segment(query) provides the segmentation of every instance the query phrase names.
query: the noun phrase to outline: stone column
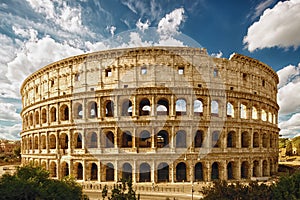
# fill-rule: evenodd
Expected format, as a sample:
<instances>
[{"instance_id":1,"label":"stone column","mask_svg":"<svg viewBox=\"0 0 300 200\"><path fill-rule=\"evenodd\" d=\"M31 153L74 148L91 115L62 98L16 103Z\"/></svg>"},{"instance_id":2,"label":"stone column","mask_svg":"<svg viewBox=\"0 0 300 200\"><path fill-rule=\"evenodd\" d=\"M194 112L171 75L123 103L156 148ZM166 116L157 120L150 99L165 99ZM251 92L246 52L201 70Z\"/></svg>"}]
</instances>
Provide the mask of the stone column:
<instances>
[{"instance_id":1,"label":"stone column","mask_svg":"<svg viewBox=\"0 0 300 200\"><path fill-rule=\"evenodd\" d=\"M136 170L137 172L136 167L136 160L133 161L132 172L132 182L134 183L138 182L136 180Z\"/></svg>"},{"instance_id":2,"label":"stone column","mask_svg":"<svg viewBox=\"0 0 300 200\"><path fill-rule=\"evenodd\" d=\"M83 167L83 181L86 181L86 172L87 168L86 164L86 160L83 160L83 165L82 163Z\"/></svg>"},{"instance_id":3,"label":"stone column","mask_svg":"<svg viewBox=\"0 0 300 200\"><path fill-rule=\"evenodd\" d=\"M151 181L152 183L156 182L155 179L155 164L154 160L152 160L151 167Z\"/></svg>"},{"instance_id":4,"label":"stone column","mask_svg":"<svg viewBox=\"0 0 300 200\"><path fill-rule=\"evenodd\" d=\"M115 161L114 166L114 181L117 182L118 180L118 163L119 162Z\"/></svg>"}]
</instances>

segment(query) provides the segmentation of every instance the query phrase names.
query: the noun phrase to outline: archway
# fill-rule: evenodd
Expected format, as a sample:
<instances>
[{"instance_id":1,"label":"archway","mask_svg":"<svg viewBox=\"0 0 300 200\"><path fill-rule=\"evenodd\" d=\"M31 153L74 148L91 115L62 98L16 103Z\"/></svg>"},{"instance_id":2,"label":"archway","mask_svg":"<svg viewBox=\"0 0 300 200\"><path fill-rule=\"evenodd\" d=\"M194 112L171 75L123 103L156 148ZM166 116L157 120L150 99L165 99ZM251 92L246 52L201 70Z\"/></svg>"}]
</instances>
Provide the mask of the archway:
<instances>
[{"instance_id":1,"label":"archway","mask_svg":"<svg viewBox=\"0 0 300 200\"><path fill-rule=\"evenodd\" d=\"M215 180L219 179L219 164L216 162L215 161L212 165L211 178L211 180Z\"/></svg>"},{"instance_id":2,"label":"archway","mask_svg":"<svg viewBox=\"0 0 300 200\"><path fill-rule=\"evenodd\" d=\"M147 163L143 163L140 165L139 178L139 182L150 182L151 180L151 169L149 164Z\"/></svg>"},{"instance_id":3,"label":"archway","mask_svg":"<svg viewBox=\"0 0 300 200\"><path fill-rule=\"evenodd\" d=\"M169 135L167 131L163 130L162 130L158 132L157 137L157 147L159 148L168 147L169 143Z\"/></svg>"},{"instance_id":4,"label":"archway","mask_svg":"<svg viewBox=\"0 0 300 200\"><path fill-rule=\"evenodd\" d=\"M97 164L93 163L92 162L91 168L91 172L90 176L91 180L98 180L98 168Z\"/></svg>"},{"instance_id":5,"label":"archway","mask_svg":"<svg viewBox=\"0 0 300 200\"><path fill-rule=\"evenodd\" d=\"M158 166L157 172L157 176L158 182L168 182L169 180L169 165L167 163L163 162L164 163L160 163Z\"/></svg>"},{"instance_id":6,"label":"archway","mask_svg":"<svg viewBox=\"0 0 300 200\"><path fill-rule=\"evenodd\" d=\"M203 175L203 166L201 162L198 162L195 166L195 170L194 175L195 173L194 177L195 175L195 181L202 181L204 180Z\"/></svg>"},{"instance_id":7,"label":"archway","mask_svg":"<svg viewBox=\"0 0 300 200\"><path fill-rule=\"evenodd\" d=\"M122 179L129 180L133 179L132 178L132 166L128 163L124 163L122 169Z\"/></svg>"},{"instance_id":8,"label":"archway","mask_svg":"<svg viewBox=\"0 0 300 200\"><path fill-rule=\"evenodd\" d=\"M186 170L186 164L182 162L181 161L178 165L177 163L176 170L176 181L187 181Z\"/></svg>"}]
</instances>

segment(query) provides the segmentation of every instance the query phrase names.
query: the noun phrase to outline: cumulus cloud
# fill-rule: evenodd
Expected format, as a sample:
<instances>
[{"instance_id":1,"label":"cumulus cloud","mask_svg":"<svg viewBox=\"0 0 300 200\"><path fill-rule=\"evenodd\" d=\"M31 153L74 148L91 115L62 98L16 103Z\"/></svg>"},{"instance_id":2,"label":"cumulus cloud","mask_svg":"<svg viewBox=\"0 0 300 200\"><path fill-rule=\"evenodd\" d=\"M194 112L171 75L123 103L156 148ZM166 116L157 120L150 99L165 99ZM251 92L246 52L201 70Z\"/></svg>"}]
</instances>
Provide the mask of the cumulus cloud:
<instances>
[{"instance_id":1,"label":"cumulus cloud","mask_svg":"<svg viewBox=\"0 0 300 200\"><path fill-rule=\"evenodd\" d=\"M180 25L185 19L184 13L184 9L182 8L178 8L167 14L159 21L157 31L162 35L173 35L178 33Z\"/></svg>"},{"instance_id":2,"label":"cumulus cloud","mask_svg":"<svg viewBox=\"0 0 300 200\"><path fill-rule=\"evenodd\" d=\"M257 49L269 48L277 46L277 47L286 48L291 47L298 48L300 44L300 0L288 0L290 1L279 2L271 9L266 9L263 14L258 21L251 25L248 29L247 35L245 36L243 41L249 51L251 52Z\"/></svg>"},{"instance_id":3,"label":"cumulus cloud","mask_svg":"<svg viewBox=\"0 0 300 200\"><path fill-rule=\"evenodd\" d=\"M273 4L274 0L265 0L267 1L263 1L258 4L255 8L255 10L251 18L254 19L262 14L264 10Z\"/></svg>"},{"instance_id":4,"label":"cumulus cloud","mask_svg":"<svg viewBox=\"0 0 300 200\"><path fill-rule=\"evenodd\" d=\"M0 125L0 138L3 138L11 140L19 140L20 138L20 131L21 133L22 125L20 124L16 124L12 126L6 126Z\"/></svg>"},{"instance_id":5,"label":"cumulus cloud","mask_svg":"<svg viewBox=\"0 0 300 200\"><path fill-rule=\"evenodd\" d=\"M150 25L150 22L147 18L146 22L142 23L144 22L141 22L141 19L139 19L136 24L136 26L139 30L143 31L148 29Z\"/></svg>"},{"instance_id":6,"label":"cumulus cloud","mask_svg":"<svg viewBox=\"0 0 300 200\"><path fill-rule=\"evenodd\" d=\"M223 52L219 51L218 53L212 53L211 55L212 57L221 58L223 56Z\"/></svg>"},{"instance_id":7,"label":"cumulus cloud","mask_svg":"<svg viewBox=\"0 0 300 200\"><path fill-rule=\"evenodd\" d=\"M0 105L0 120L4 121L8 121L13 122L20 121L21 119L18 113L16 113L17 111L17 109L15 105L11 103L5 103L1 102Z\"/></svg>"}]
</instances>

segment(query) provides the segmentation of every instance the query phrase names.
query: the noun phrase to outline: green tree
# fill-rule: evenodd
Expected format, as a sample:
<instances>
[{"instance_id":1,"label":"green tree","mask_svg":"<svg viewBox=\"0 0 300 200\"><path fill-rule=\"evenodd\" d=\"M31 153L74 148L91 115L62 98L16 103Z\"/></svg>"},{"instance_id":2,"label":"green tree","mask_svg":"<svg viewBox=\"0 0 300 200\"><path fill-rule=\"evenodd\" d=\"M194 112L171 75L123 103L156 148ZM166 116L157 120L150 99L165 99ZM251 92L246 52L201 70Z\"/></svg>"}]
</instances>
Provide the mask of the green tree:
<instances>
[{"instance_id":1,"label":"green tree","mask_svg":"<svg viewBox=\"0 0 300 200\"><path fill-rule=\"evenodd\" d=\"M272 197L274 200L285 199L293 200L300 199L300 172L298 172L290 176L284 176L280 178L278 183L277 184L272 186Z\"/></svg>"},{"instance_id":2,"label":"green tree","mask_svg":"<svg viewBox=\"0 0 300 200\"><path fill-rule=\"evenodd\" d=\"M286 155L288 156L292 156L293 155L292 142L290 141L288 141L286 147Z\"/></svg>"},{"instance_id":3,"label":"green tree","mask_svg":"<svg viewBox=\"0 0 300 200\"><path fill-rule=\"evenodd\" d=\"M121 179L121 183L115 184L111 192L111 196L109 198L108 193L107 186L105 185L102 191L102 196L104 200L106 196L110 200L139 200L139 194L137 198L136 195L136 194L133 188L132 181L130 180Z\"/></svg>"},{"instance_id":4,"label":"green tree","mask_svg":"<svg viewBox=\"0 0 300 200\"><path fill-rule=\"evenodd\" d=\"M66 178L62 180L55 180L49 178L49 172L40 167L35 167L28 165L29 166L19 167L13 175L8 174L4 174L0 179L0 199L15 200L15 199L24 200L30 200L43 199L47 200L58 199L56 200L63 199L63 200L70 199L86 199L87 197L83 195L81 186L75 182L76 181L70 178Z\"/></svg>"}]
</instances>

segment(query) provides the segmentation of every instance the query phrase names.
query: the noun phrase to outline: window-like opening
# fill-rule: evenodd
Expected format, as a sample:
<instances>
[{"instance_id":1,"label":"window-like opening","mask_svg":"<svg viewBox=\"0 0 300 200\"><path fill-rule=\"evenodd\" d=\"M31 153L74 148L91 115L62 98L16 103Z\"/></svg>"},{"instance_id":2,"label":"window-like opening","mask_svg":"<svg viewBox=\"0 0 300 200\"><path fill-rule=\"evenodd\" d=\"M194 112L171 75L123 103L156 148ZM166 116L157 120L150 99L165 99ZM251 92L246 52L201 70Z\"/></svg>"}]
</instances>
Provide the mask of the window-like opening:
<instances>
[{"instance_id":1,"label":"window-like opening","mask_svg":"<svg viewBox=\"0 0 300 200\"><path fill-rule=\"evenodd\" d=\"M38 125L39 123L39 111L35 111L35 124Z\"/></svg>"},{"instance_id":2,"label":"window-like opening","mask_svg":"<svg viewBox=\"0 0 300 200\"><path fill-rule=\"evenodd\" d=\"M272 123L272 113L269 112L268 115L268 119L269 123Z\"/></svg>"},{"instance_id":3,"label":"window-like opening","mask_svg":"<svg viewBox=\"0 0 300 200\"><path fill-rule=\"evenodd\" d=\"M169 115L169 104L168 100L164 99L160 99L157 104L157 109L156 107L157 115Z\"/></svg>"},{"instance_id":4,"label":"window-like opening","mask_svg":"<svg viewBox=\"0 0 300 200\"><path fill-rule=\"evenodd\" d=\"M262 142L263 148L267 148L268 144L267 146L268 142L268 138L266 133L264 133L263 136L263 141Z\"/></svg>"},{"instance_id":5,"label":"window-like opening","mask_svg":"<svg viewBox=\"0 0 300 200\"><path fill-rule=\"evenodd\" d=\"M50 174L49 176L52 177L56 177L57 175L57 170L56 163L55 162L51 162L50 165L50 170L49 168Z\"/></svg>"},{"instance_id":6,"label":"window-like opening","mask_svg":"<svg viewBox=\"0 0 300 200\"><path fill-rule=\"evenodd\" d=\"M131 180L132 178L132 166L128 163L124 163L122 169L122 179L127 180Z\"/></svg>"},{"instance_id":7,"label":"window-like opening","mask_svg":"<svg viewBox=\"0 0 300 200\"><path fill-rule=\"evenodd\" d=\"M178 73L179 75L183 75L184 73L184 67L179 67L178 69Z\"/></svg>"},{"instance_id":8,"label":"window-like opening","mask_svg":"<svg viewBox=\"0 0 300 200\"><path fill-rule=\"evenodd\" d=\"M142 99L140 102L139 107L139 115L142 116L150 115L151 108L150 103L150 101L149 100L145 98L146 99Z\"/></svg>"},{"instance_id":9,"label":"window-like opening","mask_svg":"<svg viewBox=\"0 0 300 200\"><path fill-rule=\"evenodd\" d=\"M141 67L141 75L143 75L147 74L147 67Z\"/></svg>"},{"instance_id":10,"label":"window-like opening","mask_svg":"<svg viewBox=\"0 0 300 200\"><path fill-rule=\"evenodd\" d=\"M214 100L212 101L211 102L211 115L214 116L218 117L219 115L219 105L218 101Z\"/></svg>"},{"instance_id":11,"label":"window-like opening","mask_svg":"<svg viewBox=\"0 0 300 200\"><path fill-rule=\"evenodd\" d=\"M213 74L214 77L218 77L218 69L214 69Z\"/></svg>"},{"instance_id":12,"label":"window-like opening","mask_svg":"<svg viewBox=\"0 0 300 200\"><path fill-rule=\"evenodd\" d=\"M261 113L261 117L262 121L267 121L267 115L265 110L262 110Z\"/></svg>"},{"instance_id":13,"label":"window-like opening","mask_svg":"<svg viewBox=\"0 0 300 200\"><path fill-rule=\"evenodd\" d=\"M204 132L200 130L197 130L194 138L194 147L197 148L201 148L203 143L204 136Z\"/></svg>"},{"instance_id":14,"label":"window-like opening","mask_svg":"<svg viewBox=\"0 0 300 200\"><path fill-rule=\"evenodd\" d=\"M106 176L105 180L108 181L114 181L114 167L112 163L108 163L105 168L107 169L105 169L106 175Z\"/></svg>"},{"instance_id":15,"label":"window-like opening","mask_svg":"<svg viewBox=\"0 0 300 200\"><path fill-rule=\"evenodd\" d=\"M269 175L268 172L268 164L266 160L263 161L263 165L262 168L263 166L262 175L265 177Z\"/></svg>"},{"instance_id":16,"label":"window-like opening","mask_svg":"<svg viewBox=\"0 0 300 200\"><path fill-rule=\"evenodd\" d=\"M114 105L113 101L109 101L111 100L107 101L106 106L106 117L113 117L114 115Z\"/></svg>"},{"instance_id":17,"label":"window-like opening","mask_svg":"<svg viewBox=\"0 0 300 200\"><path fill-rule=\"evenodd\" d=\"M233 118L234 116L234 109L233 105L229 102L227 104L227 117L229 117Z\"/></svg>"},{"instance_id":18,"label":"window-like opening","mask_svg":"<svg viewBox=\"0 0 300 200\"><path fill-rule=\"evenodd\" d=\"M212 147L217 148L221 147L220 142L221 142L220 137L220 132L218 131L214 131L212 134Z\"/></svg>"},{"instance_id":19,"label":"window-like opening","mask_svg":"<svg viewBox=\"0 0 300 200\"><path fill-rule=\"evenodd\" d=\"M83 109L82 104L78 103L76 103L74 107L75 119L82 119L83 117Z\"/></svg>"},{"instance_id":20,"label":"window-like opening","mask_svg":"<svg viewBox=\"0 0 300 200\"><path fill-rule=\"evenodd\" d=\"M106 135L105 141L106 141L105 145L106 143L106 148L114 148L114 135L110 130Z\"/></svg>"},{"instance_id":21,"label":"window-like opening","mask_svg":"<svg viewBox=\"0 0 300 200\"><path fill-rule=\"evenodd\" d=\"M202 84L198 84L198 87L201 88L202 88Z\"/></svg>"},{"instance_id":22,"label":"window-like opening","mask_svg":"<svg viewBox=\"0 0 300 200\"><path fill-rule=\"evenodd\" d=\"M183 130L179 131L176 133L176 148L186 148L186 135L185 131L181 131Z\"/></svg>"},{"instance_id":23,"label":"window-like opening","mask_svg":"<svg viewBox=\"0 0 300 200\"><path fill-rule=\"evenodd\" d=\"M82 148L82 136L79 132L77 135L77 137L75 136L76 141L75 142L75 148Z\"/></svg>"},{"instance_id":24,"label":"window-like opening","mask_svg":"<svg viewBox=\"0 0 300 200\"><path fill-rule=\"evenodd\" d=\"M258 119L257 110L255 107L252 107L252 119Z\"/></svg>"},{"instance_id":25,"label":"window-like opening","mask_svg":"<svg viewBox=\"0 0 300 200\"><path fill-rule=\"evenodd\" d=\"M64 133L62 133L59 138L60 142L59 142L61 150L62 149L68 149L68 135Z\"/></svg>"},{"instance_id":26,"label":"window-like opening","mask_svg":"<svg viewBox=\"0 0 300 200\"><path fill-rule=\"evenodd\" d=\"M69 176L69 167L68 163L64 162L61 164L62 176L63 177Z\"/></svg>"},{"instance_id":27,"label":"window-like opening","mask_svg":"<svg viewBox=\"0 0 300 200\"><path fill-rule=\"evenodd\" d=\"M203 104L201 100L197 99L194 101L194 115L203 116Z\"/></svg>"},{"instance_id":28,"label":"window-like opening","mask_svg":"<svg viewBox=\"0 0 300 200\"><path fill-rule=\"evenodd\" d=\"M93 131L90 135L90 140L88 146L90 148L97 148L97 134L94 132Z\"/></svg>"},{"instance_id":29,"label":"window-like opening","mask_svg":"<svg viewBox=\"0 0 300 200\"><path fill-rule=\"evenodd\" d=\"M240 106L240 118L242 119L246 119L247 117L247 109L246 105L242 104Z\"/></svg>"},{"instance_id":30,"label":"window-like opening","mask_svg":"<svg viewBox=\"0 0 300 200\"><path fill-rule=\"evenodd\" d=\"M78 180L82 180L83 178L83 167L81 163L78 163L77 166L77 170L76 177Z\"/></svg>"},{"instance_id":31,"label":"window-like opening","mask_svg":"<svg viewBox=\"0 0 300 200\"><path fill-rule=\"evenodd\" d=\"M76 81L80 81L80 75L81 74L77 73L75 74L74 75L74 80Z\"/></svg>"},{"instance_id":32,"label":"window-like opening","mask_svg":"<svg viewBox=\"0 0 300 200\"><path fill-rule=\"evenodd\" d=\"M259 175L259 163L256 159L253 163L253 177L258 177Z\"/></svg>"},{"instance_id":33,"label":"window-like opening","mask_svg":"<svg viewBox=\"0 0 300 200\"><path fill-rule=\"evenodd\" d=\"M69 110L68 106L64 104L64 106L63 104L60 108L60 120L64 121L69 120Z\"/></svg>"},{"instance_id":34,"label":"window-like opening","mask_svg":"<svg viewBox=\"0 0 300 200\"><path fill-rule=\"evenodd\" d=\"M54 108L53 106L50 110L50 122L56 122L57 120L57 116L56 118L57 114L55 106Z\"/></svg>"},{"instance_id":35,"label":"window-like opening","mask_svg":"<svg viewBox=\"0 0 300 200\"><path fill-rule=\"evenodd\" d=\"M90 102L89 101L88 108L88 117L91 118L96 118L97 116L97 103L94 101Z\"/></svg>"},{"instance_id":36,"label":"window-like opening","mask_svg":"<svg viewBox=\"0 0 300 200\"><path fill-rule=\"evenodd\" d=\"M92 162L91 168L91 172L90 176L91 180L98 180L98 168L97 164L93 163Z\"/></svg>"},{"instance_id":37,"label":"window-like opening","mask_svg":"<svg viewBox=\"0 0 300 200\"><path fill-rule=\"evenodd\" d=\"M157 147L159 148L168 147L169 145L169 136L167 131L163 130L162 130L158 132L157 137Z\"/></svg>"},{"instance_id":38,"label":"window-like opening","mask_svg":"<svg viewBox=\"0 0 300 200\"><path fill-rule=\"evenodd\" d=\"M105 72L105 76L108 77L112 76L112 70L110 69L106 69Z\"/></svg>"},{"instance_id":39,"label":"window-like opening","mask_svg":"<svg viewBox=\"0 0 300 200\"><path fill-rule=\"evenodd\" d=\"M51 134L49 138L49 143L50 141L49 146L50 149L55 149L56 147L56 138L54 134Z\"/></svg>"},{"instance_id":40,"label":"window-like opening","mask_svg":"<svg viewBox=\"0 0 300 200\"><path fill-rule=\"evenodd\" d=\"M249 165L247 161L243 161L245 162L242 162L241 169L241 178L244 179L248 179L249 177Z\"/></svg>"},{"instance_id":41,"label":"window-like opening","mask_svg":"<svg viewBox=\"0 0 300 200\"><path fill-rule=\"evenodd\" d=\"M216 162L215 161L212 165L211 176L211 180L215 180L219 179L219 164Z\"/></svg>"},{"instance_id":42,"label":"window-like opening","mask_svg":"<svg viewBox=\"0 0 300 200\"><path fill-rule=\"evenodd\" d=\"M227 148L235 148L236 146L236 133L234 131L230 131L227 135Z\"/></svg>"},{"instance_id":43,"label":"window-like opening","mask_svg":"<svg viewBox=\"0 0 300 200\"><path fill-rule=\"evenodd\" d=\"M132 116L132 102L128 99L124 101L122 105L122 116Z\"/></svg>"},{"instance_id":44,"label":"window-like opening","mask_svg":"<svg viewBox=\"0 0 300 200\"><path fill-rule=\"evenodd\" d=\"M242 148L246 148L250 147L250 137L248 132L243 132L242 135L241 140Z\"/></svg>"},{"instance_id":45,"label":"window-like opening","mask_svg":"<svg viewBox=\"0 0 300 200\"><path fill-rule=\"evenodd\" d=\"M234 166L233 162L229 162L227 165L227 179L230 180L234 179L234 175L233 170L234 172Z\"/></svg>"},{"instance_id":46,"label":"window-like opening","mask_svg":"<svg viewBox=\"0 0 300 200\"><path fill-rule=\"evenodd\" d=\"M243 81L247 81L247 74L245 73L242 74L243 80Z\"/></svg>"},{"instance_id":47,"label":"window-like opening","mask_svg":"<svg viewBox=\"0 0 300 200\"><path fill-rule=\"evenodd\" d=\"M178 116L182 115L186 115L187 106L186 104L186 100L184 99L179 99L176 101L176 105L175 107L176 111L176 115Z\"/></svg>"},{"instance_id":48,"label":"window-like opening","mask_svg":"<svg viewBox=\"0 0 300 200\"><path fill-rule=\"evenodd\" d=\"M132 147L132 136L130 132L128 131L124 132L123 131L122 140L122 147Z\"/></svg>"},{"instance_id":49,"label":"window-like opening","mask_svg":"<svg viewBox=\"0 0 300 200\"><path fill-rule=\"evenodd\" d=\"M253 148L258 148L259 146L259 135L256 131L253 135Z\"/></svg>"},{"instance_id":50,"label":"window-like opening","mask_svg":"<svg viewBox=\"0 0 300 200\"><path fill-rule=\"evenodd\" d=\"M35 136L34 139L34 149L38 149L38 145L39 147L38 142L38 136Z\"/></svg>"},{"instance_id":51,"label":"window-like opening","mask_svg":"<svg viewBox=\"0 0 300 200\"><path fill-rule=\"evenodd\" d=\"M55 80L50 80L50 87L53 87L55 82L53 81Z\"/></svg>"},{"instance_id":52,"label":"window-like opening","mask_svg":"<svg viewBox=\"0 0 300 200\"><path fill-rule=\"evenodd\" d=\"M163 162L164 163L160 163L158 166L157 172L157 176L158 182L168 182L169 180L169 167L167 163Z\"/></svg>"},{"instance_id":53,"label":"window-like opening","mask_svg":"<svg viewBox=\"0 0 300 200\"><path fill-rule=\"evenodd\" d=\"M265 80L262 80L262 86L265 87Z\"/></svg>"},{"instance_id":54,"label":"window-like opening","mask_svg":"<svg viewBox=\"0 0 300 200\"><path fill-rule=\"evenodd\" d=\"M41 147L42 149L46 149L46 137L47 136L43 135L41 137Z\"/></svg>"},{"instance_id":55,"label":"window-like opening","mask_svg":"<svg viewBox=\"0 0 300 200\"><path fill-rule=\"evenodd\" d=\"M139 140L139 147L143 148L147 148L151 147L151 136L149 132L145 130L141 132Z\"/></svg>"},{"instance_id":56,"label":"window-like opening","mask_svg":"<svg viewBox=\"0 0 300 200\"><path fill-rule=\"evenodd\" d=\"M33 126L33 114L31 112L29 115L30 126Z\"/></svg>"},{"instance_id":57,"label":"window-like opening","mask_svg":"<svg viewBox=\"0 0 300 200\"><path fill-rule=\"evenodd\" d=\"M200 162L196 164L195 167L195 173L194 171L195 175L195 181L202 181L204 180L203 171L203 166L201 162Z\"/></svg>"},{"instance_id":58,"label":"window-like opening","mask_svg":"<svg viewBox=\"0 0 300 200\"><path fill-rule=\"evenodd\" d=\"M176 170L176 181L187 181L186 170L186 164L182 162L181 161L178 165L177 163Z\"/></svg>"},{"instance_id":59,"label":"window-like opening","mask_svg":"<svg viewBox=\"0 0 300 200\"><path fill-rule=\"evenodd\" d=\"M151 172L150 165L147 163L143 163L140 165L139 182L150 182L151 180Z\"/></svg>"}]
</instances>

